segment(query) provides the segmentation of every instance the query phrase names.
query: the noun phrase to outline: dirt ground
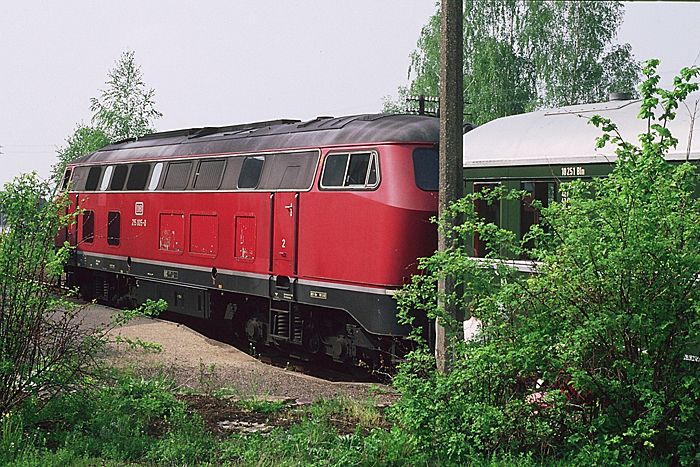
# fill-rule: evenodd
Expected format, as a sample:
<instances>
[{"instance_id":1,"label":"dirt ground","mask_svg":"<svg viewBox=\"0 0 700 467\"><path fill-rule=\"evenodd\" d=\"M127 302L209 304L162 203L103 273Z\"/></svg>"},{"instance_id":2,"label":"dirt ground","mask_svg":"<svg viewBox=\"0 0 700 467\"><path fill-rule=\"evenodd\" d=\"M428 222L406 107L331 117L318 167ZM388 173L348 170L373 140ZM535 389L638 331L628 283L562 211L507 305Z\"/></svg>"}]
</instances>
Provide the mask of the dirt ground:
<instances>
[{"instance_id":1,"label":"dirt ground","mask_svg":"<svg viewBox=\"0 0 700 467\"><path fill-rule=\"evenodd\" d=\"M106 357L111 364L145 377L167 376L175 379L186 393L210 394L215 391L231 395L234 399L281 400L299 404L309 403L320 397L328 399L342 394L354 399L370 399L378 406L387 406L399 397L391 387L377 383L329 381L264 363L230 345L209 338L181 324L160 319L139 318L124 326L113 330L111 335L134 341L138 339L163 346L160 352L133 349L125 343L112 344ZM115 309L92 304L84 313L84 326L93 327L107 324Z\"/></svg>"}]
</instances>

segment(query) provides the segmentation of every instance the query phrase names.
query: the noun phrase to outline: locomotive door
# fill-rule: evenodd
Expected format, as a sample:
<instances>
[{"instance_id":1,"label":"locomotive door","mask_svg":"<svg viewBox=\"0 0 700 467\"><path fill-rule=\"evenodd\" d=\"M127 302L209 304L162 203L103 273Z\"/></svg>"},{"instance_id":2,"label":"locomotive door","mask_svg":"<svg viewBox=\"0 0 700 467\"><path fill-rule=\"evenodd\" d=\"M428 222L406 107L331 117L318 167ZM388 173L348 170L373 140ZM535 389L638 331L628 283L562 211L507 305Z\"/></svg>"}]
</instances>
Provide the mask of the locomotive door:
<instances>
[{"instance_id":1,"label":"locomotive door","mask_svg":"<svg viewBox=\"0 0 700 467\"><path fill-rule=\"evenodd\" d=\"M290 192L279 192L274 194L273 201L273 232L271 249L272 265L272 273L276 276L281 276L292 277L296 275L297 261L296 255L297 247L297 229L298 209L299 205L298 198L298 193Z\"/></svg>"}]
</instances>

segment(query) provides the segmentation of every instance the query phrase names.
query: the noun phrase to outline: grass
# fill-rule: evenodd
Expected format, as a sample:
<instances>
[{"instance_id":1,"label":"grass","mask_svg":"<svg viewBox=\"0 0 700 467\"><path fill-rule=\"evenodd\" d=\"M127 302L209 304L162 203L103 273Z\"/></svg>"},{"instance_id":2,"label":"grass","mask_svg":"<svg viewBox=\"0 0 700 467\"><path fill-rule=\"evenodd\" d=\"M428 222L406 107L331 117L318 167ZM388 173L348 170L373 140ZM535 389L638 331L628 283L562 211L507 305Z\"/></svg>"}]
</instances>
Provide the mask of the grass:
<instances>
[{"instance_id":1,"label":"grass","mask_svg":"<svg viewBox=\"0 0 700 467\"><path fill-rule=\"evenodd\" d=\"M234 402L215 395L199 395L258 419L278 427L266 432L249 433L216 431L204 410L201 417L190 405L194 395L179 395L175 381L166 377L147 379L122 373L110 384L61 397L41 408L35 399L20 411L3 415L0 430L0 466L191 466L195 465L280 466L330 465L337 466L448 466L419 446L410 434L390 422L371 400L360 401L341 396L326 400L318 398L313 404L298 406L252 398ZM546 463L527 457L496 457L487 459L465 459L460 465L502 467L519 466L568 465L564 463ZM208 413L218 413L216 406Z\"/></svg>"},{"instance_id":2,"label":"grass","mask_svg":"<svg viewBox=\"0 0 700 467\"><path fill-rule=\"evenodd\" d=\"M271 401L264 399L260 399L256 397L251 397L251 398L239 400L241 401L238 403L247 409L252 412L261 413L275 413L280 411L289 405L286 401Z\"/></svg>"}]
</instances>

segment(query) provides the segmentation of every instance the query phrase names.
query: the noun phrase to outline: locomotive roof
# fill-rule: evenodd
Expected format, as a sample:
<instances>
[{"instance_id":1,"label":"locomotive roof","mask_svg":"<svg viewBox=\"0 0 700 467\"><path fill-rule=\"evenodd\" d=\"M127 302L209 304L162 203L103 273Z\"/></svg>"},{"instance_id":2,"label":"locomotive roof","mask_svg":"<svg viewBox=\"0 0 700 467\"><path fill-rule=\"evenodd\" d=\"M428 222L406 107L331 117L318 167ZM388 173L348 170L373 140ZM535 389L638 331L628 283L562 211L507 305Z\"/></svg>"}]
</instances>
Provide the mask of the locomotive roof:
<instances>
[{"instance_id":1,"label":"locomotive roof","mask_svg":"<svg viewBox=\"0 0 700 467\"><path fill-rule=\"evenodd\" d=\"M437 142L439 138L439 119L427 116L387 114L366 114L343 117L321 117L305 122L297 120L279 120L221 127L196 128L155 133L138 138L115 143L77 159L74 164L110 162L177 157L204 154L250 153L264 151L331 146L335 145L392 142Z\"/></svg>"},{"instance_id":2,"label":"locomotive roof","mask_svg":"<svg viewBox=\"0 0 700 467\"><path fill-rule=\"evenodd\" d=\"M602 149L595 149L595 139L603 134L602 130L587 122L595 114L608 118L617 125L624 140L638 145L638 135L647 131L647 121L638 118L641 100L625 100L557 108L500 118L478 127L466 134L463 141L463 164L465 168L499 166L554 165L604 163L614 161L616 146L608 144ZM668 123L668 127L678 142L677 148L670 150L667 160L685 160L688 148L688 139L691 126L691 113L696 101L700 100L700 94L692 94L686 101L689 105L690 111L682 104L677 110L675 119ZM694 126L690 159L700 160L700 119Z\"/></svg>"}]
</instances>

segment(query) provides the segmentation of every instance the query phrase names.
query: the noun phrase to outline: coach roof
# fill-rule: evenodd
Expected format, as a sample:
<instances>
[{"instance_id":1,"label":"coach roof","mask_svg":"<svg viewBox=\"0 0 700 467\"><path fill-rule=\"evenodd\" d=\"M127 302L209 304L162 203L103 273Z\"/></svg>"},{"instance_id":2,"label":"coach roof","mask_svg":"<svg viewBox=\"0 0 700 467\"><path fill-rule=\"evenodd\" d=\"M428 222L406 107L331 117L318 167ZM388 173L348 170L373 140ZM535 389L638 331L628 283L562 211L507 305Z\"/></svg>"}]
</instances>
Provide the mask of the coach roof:
<instances>
[{"instance_id":1,"label":"coach roof","mask_svg":"<svg viewBox=\"0 0 700 467\"><path fill-rule=\"evenodd\" d=\"M439 138L439 119L427 116L384 114L370 114L335 118L322 117L306 122L295 120L280 120L222 127L197 128L150 134L135 140L131 139L110 145L77 159L73 164L125 161L177 157L204 154L250 153L254 152L330 146L334 145L391 142L437 142Z\"/></svg>"},{"instance_id":2,"label":"coach roof","mask_svg":"<svg viewBox=\"0 0 700 467\"><path fill-rule=\"evenodd\" d=\"M602 130L587 122L595 114L611 119L617 125L624 140L638 145L639 135L647 130L647 121L638 118L640 107L640 100L625 100L550 109L496 119L476 128L465 136L463 142L463 164L465 168L541 165L608 163L616 159L615 146L610 144L601 149L595 149L596 139L603 134ZM694 160L700 159L700 151L697 143L700 139L700 125L693 125L694 118L689 111L700 97L700 93L688 96L689 109L682 105L677 109L676 118L668 123L668 129L679 142L676 148L670 150L666 157L670 160L684 160L690 151L689 159ZM691 139L693 144L689 152L688 144L690 131L695 135Z\"/></svg>"}]
</instances>

